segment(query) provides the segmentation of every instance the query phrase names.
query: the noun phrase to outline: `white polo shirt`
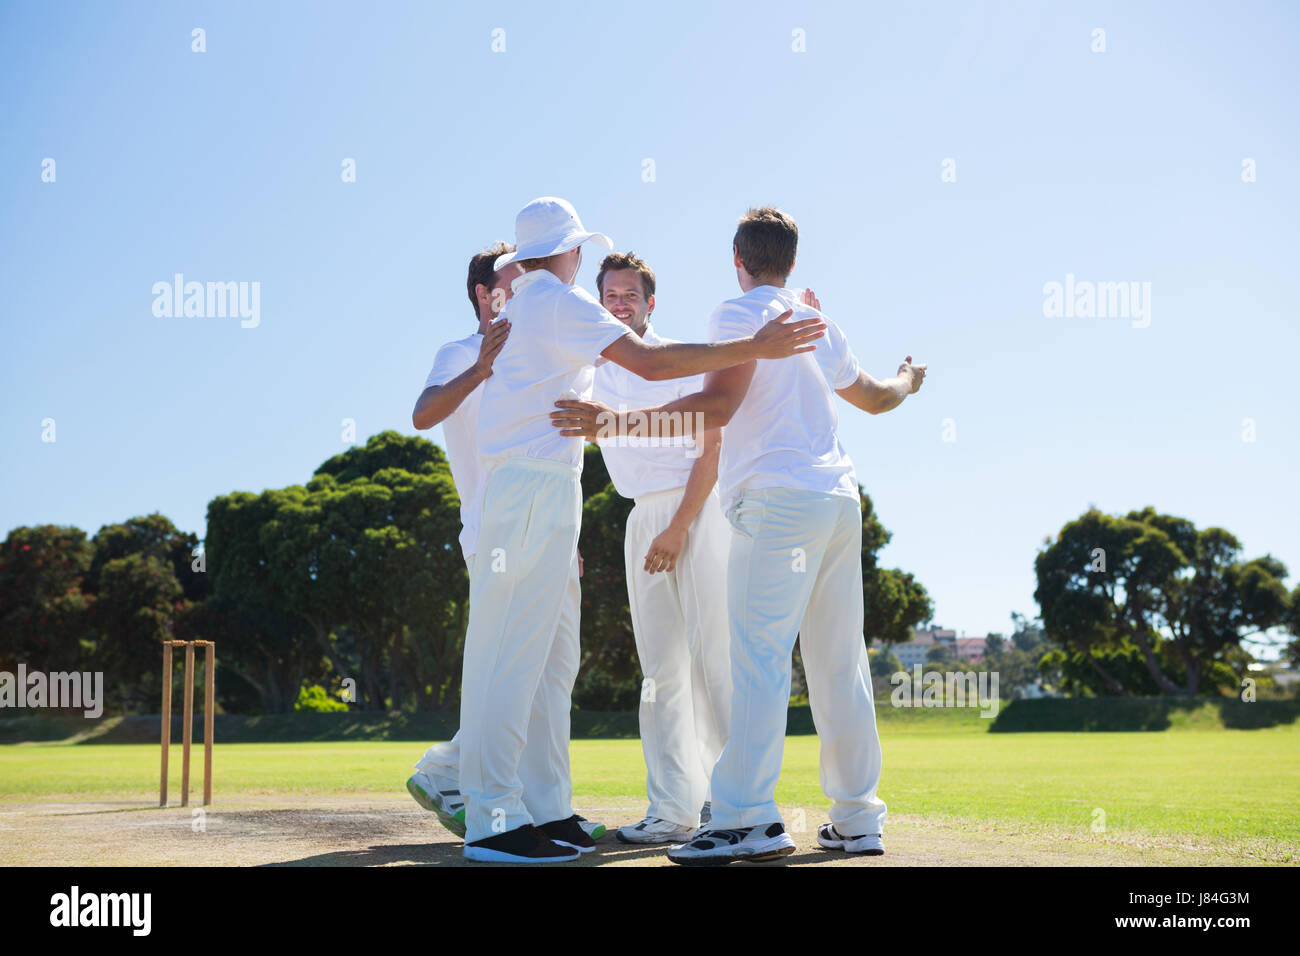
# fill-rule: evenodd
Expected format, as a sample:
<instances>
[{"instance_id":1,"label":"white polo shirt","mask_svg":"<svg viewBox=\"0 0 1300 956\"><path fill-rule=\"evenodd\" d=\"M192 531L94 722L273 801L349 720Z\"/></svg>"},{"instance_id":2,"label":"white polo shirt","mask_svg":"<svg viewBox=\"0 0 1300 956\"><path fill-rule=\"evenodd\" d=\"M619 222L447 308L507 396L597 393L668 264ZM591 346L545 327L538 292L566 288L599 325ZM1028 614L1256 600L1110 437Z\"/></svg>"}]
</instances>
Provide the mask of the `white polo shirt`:
<instances>
[{"instance_id":1,"label":"white polo shirt","mask_svg":"<svg viewBox=\"0 0 1300 956\"><path fill-rule=\"evenodd\" d=\"M461 504L460 509L462 528L459 541L463 554L467 559L475 553L479 526L479 499L484 478L476 446L480 403L484 386L480 384L465 399L457 409L442 422L448 459ZM442 386L465 371L477 361L483 336L477 332L465 338L445 344L438 351L424 387Z\"/></svg>"},{"instance_id":2,"label":"white polo shirt","mask_svg":"<svg viewBox=\"0 0 1300 956\"><path fill-rule=\"evenodd\" d=\"M849 386L859 375L859 366L841 330L827 318L825 336L816 340L815 351L777 360L758 360L747 394L726 427L719 467L719 489L726 508L746 489L793 488L858 498L855 470L837 435L837 397L832 390ZM801 303L793 290L765 285L724 303L712 315L709 326L709 341L719 341L752 335L769 320L792 308L794 320L819 316L819 312Z\"/></svg>"},{"instance_id":3,"label":"white polo shirt","mask_svg":"<svg viewBox=\"0 0 1300 956\"><path fill-rule=\"evenodd\" d=\"M620 496L631 498L685 487L697 457L693 437L659 438L629 437L602 440L598 442L612 482ZM605 362L596 369L593 398L617 411L635 410L661 405L702 390L703 375L651 382L612 362ZM648 324L641 339L650 344L665 344L676 341L658 336Z\"/></svg>"},{"instance_id":4,"label":"white polo shirt","mask_svg":"<svg viewBox=\"0 0 1300 956\"><path fill-rule=\"evenodd\" d=\"M493 375L485 381L479 412L478 451L487 470L509 458L524 457L562 461L581 469L584 441L580 438L562 436L549 417L558 398L591 399L596 364L604 361L599 353L621 337L633 333L583 289L563 282L547 270L541 269L523 274L512 281L513 296L499 315L511 321L510 335L493 363Z\"/></svg>"}]
</instances>

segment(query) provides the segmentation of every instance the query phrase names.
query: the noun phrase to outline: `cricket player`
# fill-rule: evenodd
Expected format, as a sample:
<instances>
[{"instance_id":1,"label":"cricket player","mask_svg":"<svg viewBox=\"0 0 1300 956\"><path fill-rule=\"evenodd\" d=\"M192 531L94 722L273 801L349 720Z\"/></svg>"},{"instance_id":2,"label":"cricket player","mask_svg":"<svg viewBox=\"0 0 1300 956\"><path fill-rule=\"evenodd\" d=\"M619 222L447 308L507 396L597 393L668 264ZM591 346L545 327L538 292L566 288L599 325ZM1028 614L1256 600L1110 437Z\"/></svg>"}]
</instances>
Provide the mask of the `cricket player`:
<instances>
[{"instance_id":1,"label":"cricket player","mask_svg":"<svg viewBox=\"0 0 1300 956\"><path fill-rule=\"evenodd\" d=\"M890 411L922 386L926 368L907 357L894 377L880 382L862 371L841 330L826 318L826 335L815 352L782 362L753 361L707 375L702 391L656 408L668 425L694 426L699 413L705 427L726 426L718 483L733 531L728 566L732 679L731 733L712 775L712 821L690 841L667 851L670 860L690 866L777 859L795 851L774 799L783 754L793 645L799 638L813 716L821 740L820 773L823 790L832 801L829 821L817 830L821 847L853 853L882 854L881 830L887 807L876 794L882 764L863 634L860 501L854 467L838 438L835 394L870 415ZM784 287L796 259L798 233L796 223L782 211L767 206L742 216L733 240L733 260L742 295L719 306L710 322L710 339L721 340L753 332L776 314L821 315ZM552 419L565 435L626 430L628 418L646 411L615 413L595 403L564 400Z\"/></svg>"},{"instance_id":2,"label":"cricket player","mask_svg":"<svg viewBox=\"0 0 1300 956\"><path fill-rule=\"evenodd\" d=\"M619 841L632 844L677 844L686 842L707 818L709 778L727 736L730 690L725 568L730 533L715 490L722 432L711 428L700 436L669 438L614 438L600 442L603 458L618 494L636 500L625 529L625 568L633 630L644 680L639 711L649 807L643 820L615 831ZM650 320L655 307L655 274L648 264L633 254L612 253L603 260L596 280L602 306L646 343L670 342L656 333ZM612 408L638 408L662 404L703 388L702 376L651 382L609 361L596 369L594 398Z\"/></svg>"},{"instance_id":3,"label":"cricket player","mask_svg":"<svg viewBox=\"0 0 1300 956\"><path fill-rule=\"evenodd\" d=\"M462 529L459 542L472 578L478 535L478 504L483 478L477 447L478 415L483 383L492 375L492 364L509 334L509 321L492 322L512 295L510 281L523 273L516 263L494 272L497 257L512 252L514 247L500 242L470 259L466 288L479 325L476 333L441 347L411 417L416 428L422 430L443 423L448 459L461 501ZM534 700L520 772L524 783L524 801L532 814L547 823L574 818L568 751L568 698L554 693L549 699ZM444 826L458 836L465 836L465 808L459 790L460 734L450 741L431 746L415 767L416 771L407 781L407 789L421 806L436 813ZM576 573L566 584L555 640L570 684L576 676L579 660L579 585ZM579 824L593 841L605 836L605 826L576 817ZM549 705L564 706L562 721L551 714Z\"/></svg>"},{"instance_id":4,"label":"cricket player","mask_svg":"<svg viewBox=\"0 0 1300 956\"><path fill-rule=\"evenodd\" d=\"M502 311L512 330L484 386L479 412L479 451L488 473L480 503L480 528L473 572L462 690L459 785L466 802L466 859L505 862L557 862L575 859L593 843L574 818L543 832L526 806L520 771L532 703L538 694L571 694L566 653L554 637L574 568L581 515L582 439L564 436L549 422L552 403L560 397L591 398L596 363L606 358L650 380L695 375L758 359L779 359L815 349L825 326L817 315L787 323L778 319L743 337L709 344L652 344L643 341L574 284L581 260L581 246L591 241L612 249L608 236L585 230L573 206L563 199L545 197L528 203L516 217L516 251L497 258L497 268L517 261L525 272L511 282L514 295Z\"/></svg>"}]
</instances>

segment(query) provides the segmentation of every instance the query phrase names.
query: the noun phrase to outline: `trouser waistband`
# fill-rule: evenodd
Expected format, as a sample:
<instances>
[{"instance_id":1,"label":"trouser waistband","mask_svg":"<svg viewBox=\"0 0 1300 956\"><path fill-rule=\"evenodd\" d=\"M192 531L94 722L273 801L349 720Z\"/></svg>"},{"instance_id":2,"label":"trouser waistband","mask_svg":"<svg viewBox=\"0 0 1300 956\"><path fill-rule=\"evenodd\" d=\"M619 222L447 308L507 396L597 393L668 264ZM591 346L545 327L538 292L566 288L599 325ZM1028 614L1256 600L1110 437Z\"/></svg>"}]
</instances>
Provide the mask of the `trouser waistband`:
<instances>
[{"instance_id":1,"label":"trouser waistband","mask_svg":"<svg viewBox=\"0 0 1300 956\"><path fill-rule=\"evenodd\" d=\"M578 477L580 473L580 467L564 461L527 457L522 456L503 459L492 466L493 471L506 467L517 469L556 473Z\"/></svg>"}]
</instances>

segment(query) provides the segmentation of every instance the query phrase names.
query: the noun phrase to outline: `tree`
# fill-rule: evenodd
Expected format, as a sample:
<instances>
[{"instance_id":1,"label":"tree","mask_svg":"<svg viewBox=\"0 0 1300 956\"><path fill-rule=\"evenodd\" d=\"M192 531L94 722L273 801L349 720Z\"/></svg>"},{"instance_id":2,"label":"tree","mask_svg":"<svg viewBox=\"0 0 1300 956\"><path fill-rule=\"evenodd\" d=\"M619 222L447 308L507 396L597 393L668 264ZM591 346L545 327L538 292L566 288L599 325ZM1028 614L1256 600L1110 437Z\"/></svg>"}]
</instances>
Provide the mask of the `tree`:
<instances>
[{"instance_id":1,"label":"tree","mask_svg":"<svg viewBox=\"0 0 1300 956\"><path fill-rule=\"evenodd\" d=\"M1079 653L1078 663L1088 666L1110 694L1135 693L1135 684L1108 665L1107 653L1130 657L1125 646L1133 647L1161 694L1196 695L1206 684L1212 691L1224 675L1216 665L1225 662L1242 643L1286 623L1294 612L1284 583L1287 568L1269 555L1243 562L1238 541L1225 530L1214 527L1198 531L1190 521L1159 513L1149 507L1118 518L1092 509L1063 527L1057 538L1041 551L1035 561L1038 586L1035 594L1049 638L1066 651Z\"/></svg>"},{"instance_id":2,"label":"tree","mask_svg":"<svg viewBox=\"0 0 1300 956\"><path fill-rule=\"evenodd\" d=\"M46 671L84 669L86 650L81 642L88 629L87 615L94 598L83 591L82 583L95 551L83 530L69 526L45 525L13 528L0 546L0 670L14 672L19 661Z\"/></svg>"},{"instance_id":3,"label":"tree","mask_svg":"<svg viewBox=\"0 0 1300 956\"><path fill-rule=\"evenodd\" d=\"M168 518L157 512L145 516L131 518L124 522L101 527L94 537L95 554L87 576L87 590L99 591L99 575L106 564L133 554L148 557L170 566L184 599L192 601L203 600L209 593L208 578L194 566L199 540L195 534L178 530Z\"/></svg>"},{"instance_id":4,"label":"tree","mask_svg":"<svg viewBox=\"0 0 1300 956\"><path fill-rule=\"evenodd\" d=\"M193 603L208 596L208 576L194 567L198 538L193 533L181 532L166 516L154 513L101 527L92 540L94 555L83 587L96 597L87 617L93 631L95 667L104 671L107 684L116 687L124 710L153 710L163 689L159 675L159 642L175 638L178 624Z\"/></svg>"},{"instance_id":5,"label":"tree","mask_svg":"<svg viewBox=\"0 0 1300 956\"><path fill-rule=\"evenodd\" d=\"M134 553L106 562L100 570L96 599L89 615L96 637L95 666L104 672L106 685L117 687L124 706L149 706L149 688L162 691L156 675L159 664L160 642L172 638L175 615L183 608L182 590L171 565L152 555Z\"/></svg>"},{"instance_id":6,"label":"tree","mask_svg":"<svg viewBox=\"0 0 1300 956\"><path fill-rule=\"evenodd\" d=\"M213 579L215 621L238 625L232 669L256 690L266 709L283 712L295 704L304 680L356 679L361 707L372 710L453 706L457 703L468 594L467 575L458 545L459 503L444 453L426 439L385 431L327 460L307 484L256 495L237 493L214 500L209 506L208 563Z\"/></svg>"},{"instance_id":7,"label":"tree","mask_svg":"<svg viewBox=\"0 0 1300 956\"><path fill-rule=\"evenodd\" d=\"M925 661L929 663L949 663L952 659L952 649L946 644L941 642L937 642L925 653Z\"/></svg>"},{"instance_id":8,"label":"tree","mask_svg":"<svg viewBox=\"0 0 1300 956\"><path fill-rule=\"evenodd\" d=\"M213 499L207 508L206 560L213 596L186 622L191 629L218 643L219 670L238 679L256 695L260 710L269 713L289 712L297 698L301 682L312 672L318 670L323 648L313 641L313 622L293 600L302 596L287 591L284 580L292 571L310 568L315 555L299 541L286 542L275 519L303 504L308 493L301 485L258 493L236 492ZM330 622L318 622L324 629L324 642L328 640Z\"/></svg>"},{"instance_id":9,"label":"tree","mask_svg":"<svg viewBox=\"0 0 1300 956\"><path fill-rule=\"evenodd\" d=\"M1298 584L1289 597L1289 611L1286 621L1286 626L1291 636L1291 641L1288 648L1288 656L1292 667L1300 668L1300 584Z\"/></svg>"},{"instance_id":10,"label":"tree","mask_svg":"<svg viewBox=\"0 0 1300 956\"><path fill-rule=\"evenodd\" d=\"M904 671L901 662L888 648L868 648L869 668L874 695L879 700L883 695L886 699L896 685L891 682L891 676Z\"/></svg>"},{"instance_id":11,"label":"tree","mask_svg":"<svg viewBox=\"0 0 1300 956\"><path fill-rule=\"evenodd\" d=\"M910 641L917 626L930 620L933 613L931 601L926 590L909 571L879 568L878 553L892 538L892 534L879 521L870 498L859 485L859 493L863 514L862 565L865 611L864 630L869 642L877 639L886 646Z\"/></svg>"},{"instance_id":12,"label":"tree","mask_svg":"<svg viewBox=\"0 0 1300 956\"><path fill-rule=\"evenodd\" d=\"M625 527L634 502L618 495L610 482L599 448L591 443L584 449L583 488L594 488L602 475L605 483L585 498L579 548L584 560L580 632L583 655L574 694L576 706L592 709L634 709L639 699L640 671L630 614L624 554Z\"/></svg>"}]
</instances>

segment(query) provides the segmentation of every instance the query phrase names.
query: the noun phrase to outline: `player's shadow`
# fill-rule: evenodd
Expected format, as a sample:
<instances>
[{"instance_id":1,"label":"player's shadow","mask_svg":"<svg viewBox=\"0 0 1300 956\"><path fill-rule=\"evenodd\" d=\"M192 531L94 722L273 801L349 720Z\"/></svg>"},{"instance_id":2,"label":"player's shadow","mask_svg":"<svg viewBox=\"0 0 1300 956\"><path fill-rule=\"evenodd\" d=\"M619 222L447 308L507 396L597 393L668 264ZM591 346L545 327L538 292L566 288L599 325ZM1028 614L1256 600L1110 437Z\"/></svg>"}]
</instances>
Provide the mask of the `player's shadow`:
<instances>
[{"instance_id":1,"label":"player's shadow","mask_svg":"<svg viewBox=\"0 0 1300 956\"><path fill-rule=\"evenodd\" d=\"M460 845L448 843L418 843L374 846L367 848L351 849L322 853L296 859L264 864L268 867L310 866L329 867L366 867L402 864L431 866L446 865L457 865L462 862Z\"/></svg>"},{"instance_id":2,"label":"player's shadow","mask_svg":"<svg viewBox=\"0 0 1300 956\"><path fill-rule=\"evenodd\" d=\"M64 811L55 811L50 814L54 816L78 816L112 814L130 813L134 812L168 810L188 810L176 804L163 808L154 803L141 804L137 803L132 803L112 806L104 809L86 810L80 809Z\"/></svg>"},{"instance_id":3,"label":"player's shadow","mask_svg":"<svg viewBox=\"0 0 1300 956\"><path fill-rule=\"evenodd\" d=\"M657 856L663 857L664 865L671 865L664 854L666 847L638 847L611 842L598 844L597 850L569 863L557 864L529 864L485 863L464 860L462 853L463 844L447 842L384 845L330 852L262 865L269 867L316 866L363 867L401 865L472 867L502 867L514 869L543 867L554 868L584 868L621 863Z\"/></svg>"},{"instance_id":4,"label":"player's shadow","mask_svg":"<svg viewBox=\"0 0 1300 956\"><path fill-rule=\"evenodd\" d=\"M788 865L797 865L802 866L841 863L846 859L846 854L830 852L820 849L800 850L782 860L747 865L757 867L766 867ZM871 857L863 857L863 859L871 859Z\"/></svg>"}]
</instances>

